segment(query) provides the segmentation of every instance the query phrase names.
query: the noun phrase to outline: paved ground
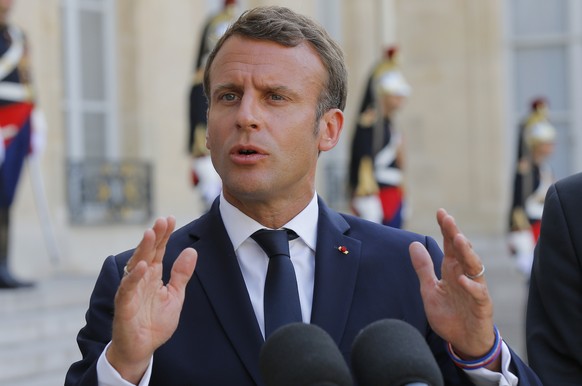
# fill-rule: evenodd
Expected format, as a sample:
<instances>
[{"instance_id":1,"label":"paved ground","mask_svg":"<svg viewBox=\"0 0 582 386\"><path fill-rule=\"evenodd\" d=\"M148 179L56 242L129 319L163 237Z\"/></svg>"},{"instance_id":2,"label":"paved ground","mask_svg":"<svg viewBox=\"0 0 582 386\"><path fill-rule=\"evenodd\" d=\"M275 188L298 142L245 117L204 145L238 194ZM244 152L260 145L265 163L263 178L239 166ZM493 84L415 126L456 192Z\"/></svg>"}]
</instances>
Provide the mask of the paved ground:
<instances>
[{"instance_id":1,"label":"paved ground","mask_svg":"<svg viewBox=\"0 0 582 386\"><path fill-rule=\"evenodd\" d=\"M80 355L76 347L75 336L78 330L83 324L83 317L95 276L75 276L68 275L51 277L43 280L32 290L16 291L0 291L0 384L7 386L33 386L60 385L70 363ZM524 317L527 289L523 278L516 271L508 255L502 239L481 239L473 237L472 241L475 248L482 257L487 267L487 277L491 294L495 303L495 319L504 338L516 352L525 359L524 330Z\"/></svg>"}]
</instances>

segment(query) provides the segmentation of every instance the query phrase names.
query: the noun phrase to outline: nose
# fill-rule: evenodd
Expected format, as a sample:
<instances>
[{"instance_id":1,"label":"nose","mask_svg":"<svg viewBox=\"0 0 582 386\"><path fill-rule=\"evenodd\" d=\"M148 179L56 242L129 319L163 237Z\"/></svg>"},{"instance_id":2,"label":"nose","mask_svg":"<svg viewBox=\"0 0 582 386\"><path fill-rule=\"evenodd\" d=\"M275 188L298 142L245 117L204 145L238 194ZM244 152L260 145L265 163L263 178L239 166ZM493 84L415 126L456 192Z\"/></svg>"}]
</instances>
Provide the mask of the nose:
<instances>
[{"instance_id":1,"label":"nose","mask_svg":"<svg viewBox=\"0 0 582 386\"><path fill-rule=\"evenodd\" d=\"M246 93L242 97L237 114L236 121L237 128L242 129L250 129L257 130L260 126L260 118L261 114L260 107L260 103L257 98L250 94Z\"/></svg>"}]
</instances>

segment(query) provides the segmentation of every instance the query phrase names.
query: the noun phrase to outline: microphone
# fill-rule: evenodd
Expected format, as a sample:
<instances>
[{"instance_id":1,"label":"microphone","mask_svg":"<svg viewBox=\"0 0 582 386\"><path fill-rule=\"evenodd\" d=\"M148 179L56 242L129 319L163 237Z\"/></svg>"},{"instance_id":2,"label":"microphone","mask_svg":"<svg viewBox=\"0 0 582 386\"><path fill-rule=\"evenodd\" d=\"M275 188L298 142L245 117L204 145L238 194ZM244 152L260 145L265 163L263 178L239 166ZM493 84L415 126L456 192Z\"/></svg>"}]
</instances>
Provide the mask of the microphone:
<instances>
[{"instance_id":1,"label":"microphone","mask_svg":"<svg viewBox=\"0 0 582 386\"><path fill-rule=\"evenodd\" d=\"M347 364L332 338L321 328L313 324L297 323L290 323L276 330L266 341L260 352L259 359L260 371L267 386L353 386L353 381Z\"/></svg>"},{"instance_id":2,"label":"microphone","mask_svg":"<svg viewBox=\"0 0 582 386\"><path fill-rule=\"evenodd\" d=\"M373 323L364 328L356 337L352 346L351 360L353 372L359 386L443 386L444 382L438 365L429 347L424 338L417 329L404 321L393 319L385 319Z\"/></svg>"}]
</instances>

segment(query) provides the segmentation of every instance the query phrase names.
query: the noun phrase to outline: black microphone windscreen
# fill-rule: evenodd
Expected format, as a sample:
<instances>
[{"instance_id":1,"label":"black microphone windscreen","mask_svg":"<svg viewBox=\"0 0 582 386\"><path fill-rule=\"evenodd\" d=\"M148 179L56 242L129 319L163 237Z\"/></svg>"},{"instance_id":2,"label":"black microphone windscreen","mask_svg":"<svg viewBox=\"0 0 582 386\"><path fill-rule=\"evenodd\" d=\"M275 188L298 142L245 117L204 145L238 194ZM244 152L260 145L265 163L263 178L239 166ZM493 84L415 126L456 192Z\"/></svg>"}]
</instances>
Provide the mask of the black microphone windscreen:
<instances>
[{"instance_id":1,"label":"black microphone windscreen","mask_svg":"<svg viewBox=\"0 0 582 386\"><path fill-rule=\"evenodd\" d=\"M403 321L394 319L385 319L373 323L363 329L356 337L352 346L351 360L353 372L359 386L400 386L417 383L433 386L443 386L444 383L440 369L426 341L419 331L411 325Z\"/></svg>"},{"instance_id":2,"label":"black microphone windscreen","mask_svg":"<svg viewBox=\"0 0 582 386\"><path fill-rule=\"evenodd\" d=\"M300 323L293 323L284 326L275 331L266 341L260 352L259 361L260 371L267 386L353 386L353 381L347 364L332 338L321 328L315 325Z\"/></svg>"}]
</instances>

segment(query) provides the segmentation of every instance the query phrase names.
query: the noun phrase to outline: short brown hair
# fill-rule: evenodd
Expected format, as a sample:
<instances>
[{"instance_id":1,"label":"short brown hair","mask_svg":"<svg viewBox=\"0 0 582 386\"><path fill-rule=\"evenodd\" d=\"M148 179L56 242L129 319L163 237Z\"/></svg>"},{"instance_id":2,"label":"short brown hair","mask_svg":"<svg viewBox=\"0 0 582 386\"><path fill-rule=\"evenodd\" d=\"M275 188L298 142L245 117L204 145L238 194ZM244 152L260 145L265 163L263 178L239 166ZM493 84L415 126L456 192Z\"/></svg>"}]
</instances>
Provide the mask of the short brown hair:
<instances>
[{"instance_id":1,"label":"short brown hair","mask_svg":"<svg viewBox=\"0 0 582 386\"><path fill-rule=\"evenodd\" d=\"M287 47L294 47L304 42L308 42L318 54L328 74L328 78L325 87L319 97L316 113L318 120L329 109L336 108L344 110L347 96L347 71L342 49L330 36L324 28L310 18L296 13L288 8L277 6L265 6L245 11L234 24L232 24L218 42L210 54L207 61L204 76L204 90L210 106L210 69L214 59L224 43L230 37L236 35L253 39L272 41Z\"/></svg>"}]
</instances>

